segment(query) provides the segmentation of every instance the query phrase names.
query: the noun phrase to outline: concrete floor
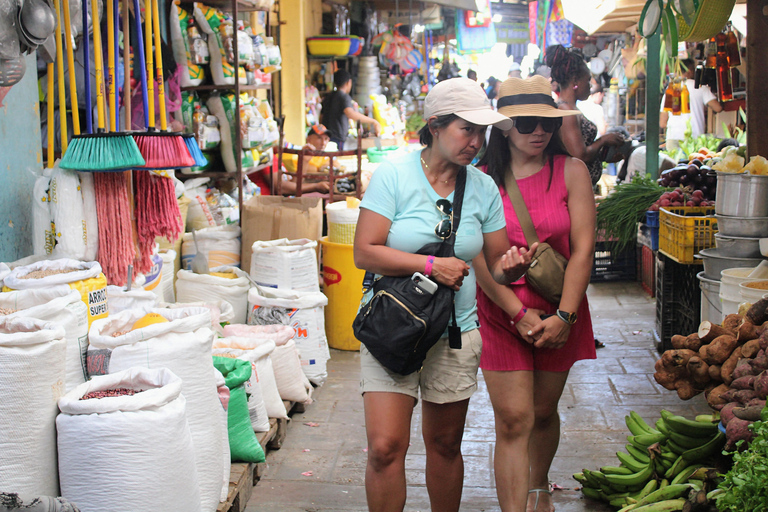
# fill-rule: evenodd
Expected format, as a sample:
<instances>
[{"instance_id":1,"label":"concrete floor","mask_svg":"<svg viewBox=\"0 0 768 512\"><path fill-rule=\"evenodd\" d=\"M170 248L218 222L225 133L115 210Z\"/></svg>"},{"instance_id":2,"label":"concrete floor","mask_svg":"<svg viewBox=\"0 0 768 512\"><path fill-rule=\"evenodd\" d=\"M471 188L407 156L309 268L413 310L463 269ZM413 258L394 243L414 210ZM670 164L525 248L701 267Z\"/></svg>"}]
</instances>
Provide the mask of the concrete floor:
<instances>
[{"instance_id":1,"label":"concrete floor","mask_svg":"<svg viewBox=\"0 0 768 512\"><path fill-rule=\"evenodd\" d=\"M653 379L653 365L658 356L652 342L655 300L649 298L635 282L592 284L588 291L596 336L608 346L598 351L597 360L578 362L572 370L561 402L562 438L550 475L552 483L563 488L553 492L557 512L606 512L612 509L600 503L584 499L571 475L583 468L595 469L603 465L618 465L615 453L624 447L628 433L623 417L633 409L650 421L656 421L662 408L690 417L710 411L701 395L685 403L676 394L660 387ZM315 391L316 401L301 414L294 414L282 449L268 453L265 474L254 490L246 512L366 511L364 475L366 461L366 442L362 400L359 391L359 353L332 350L327 383ZM481 379L480 388L470 401L463 446L465 469L462 512L498 511L493 474L494 431L492 410L485 386ZM407 511L430 511L424 479L425 453L420 433L420 410L418 406L414 412L411 446L406 461L408 488Z\"/></svg>"}]
</instances>

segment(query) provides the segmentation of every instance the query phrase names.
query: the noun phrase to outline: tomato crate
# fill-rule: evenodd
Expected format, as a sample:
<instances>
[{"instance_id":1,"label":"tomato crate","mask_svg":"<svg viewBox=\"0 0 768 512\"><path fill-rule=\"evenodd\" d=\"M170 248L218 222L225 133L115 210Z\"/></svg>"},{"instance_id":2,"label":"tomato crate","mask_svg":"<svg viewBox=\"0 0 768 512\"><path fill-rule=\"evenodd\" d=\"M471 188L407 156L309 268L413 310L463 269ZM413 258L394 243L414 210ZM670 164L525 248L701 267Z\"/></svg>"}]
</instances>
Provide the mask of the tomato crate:
<instances>
[{"instance_id":1,"label":"tomato crate","mask_svg":"<svg viewBox=\"0 0 768 512\"><path fill-rule=\"evenodd\" d=\"M654 335L656 348L660 353L671 348L671 337L676 334L687 335L697 331L700 321L701 294L697 274L701 268L697 265L683 264L678 263L659 252L656 259L656 281L655 285L656 305L655 330Z\"/></svg>"},{"instance_id":2,"label":"tomato crate","mask_svg":"<svg viewBox=\"0 0 768 512\"><path fill-rule=\"evenodd\" d=\"M678 263L687 264L701 264L694 257L700 250L715 247L714 235L717 231L717 221L714 215L715 211L714 207L668 207L660 209L659 218L659 251Z\"/></svg>"}]
</instances>

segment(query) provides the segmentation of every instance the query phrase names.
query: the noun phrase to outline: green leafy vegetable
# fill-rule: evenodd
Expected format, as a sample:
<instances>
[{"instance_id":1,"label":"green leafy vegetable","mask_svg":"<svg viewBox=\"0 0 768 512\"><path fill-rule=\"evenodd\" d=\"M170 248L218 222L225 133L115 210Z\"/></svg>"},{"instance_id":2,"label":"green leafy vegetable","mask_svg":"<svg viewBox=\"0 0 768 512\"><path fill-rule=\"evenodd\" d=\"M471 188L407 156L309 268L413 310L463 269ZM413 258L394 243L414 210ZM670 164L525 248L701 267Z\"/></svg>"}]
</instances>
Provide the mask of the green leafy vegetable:
<instances>
[{"instance_id":1,"label":"green leafy vegetable","mask_svg":"<svg viewBox=\"0 0 768 512\"><path fill-rule=\"evenodd\" d=\"M757 421L751 426L756 436L749 444L748 448L741 452L737 451L733 453L734 464L731 470L724 475L724 480L718 487L726 491L717 497L717 509L722 512L768 512L768 420L768 406L762 410L763 421ZM742 448L743 441L738 441L737 447Z\"/></svg>"}]
</instances>

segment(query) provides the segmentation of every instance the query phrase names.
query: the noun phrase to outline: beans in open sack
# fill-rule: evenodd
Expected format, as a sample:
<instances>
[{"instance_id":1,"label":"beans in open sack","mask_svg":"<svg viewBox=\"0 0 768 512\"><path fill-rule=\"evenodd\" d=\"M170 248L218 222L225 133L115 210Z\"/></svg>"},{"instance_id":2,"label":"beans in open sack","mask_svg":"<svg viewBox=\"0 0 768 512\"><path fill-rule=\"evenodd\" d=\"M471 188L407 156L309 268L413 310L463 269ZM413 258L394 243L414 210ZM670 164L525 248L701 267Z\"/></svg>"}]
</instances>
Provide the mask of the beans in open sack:
<instances>
[{"instance_id":1,"label":"beans in open sack","mask_svg":"<svg viewBox=\"0 0 768 512\"><path fill-rule=\"evenodd\" d=\"M141 392L141 390L136 390L128 388L116 388L116 389L97 391L93 391L86 394L79 400L97 399L109 397L130 396Z\"/></svg>"}]
</instances>

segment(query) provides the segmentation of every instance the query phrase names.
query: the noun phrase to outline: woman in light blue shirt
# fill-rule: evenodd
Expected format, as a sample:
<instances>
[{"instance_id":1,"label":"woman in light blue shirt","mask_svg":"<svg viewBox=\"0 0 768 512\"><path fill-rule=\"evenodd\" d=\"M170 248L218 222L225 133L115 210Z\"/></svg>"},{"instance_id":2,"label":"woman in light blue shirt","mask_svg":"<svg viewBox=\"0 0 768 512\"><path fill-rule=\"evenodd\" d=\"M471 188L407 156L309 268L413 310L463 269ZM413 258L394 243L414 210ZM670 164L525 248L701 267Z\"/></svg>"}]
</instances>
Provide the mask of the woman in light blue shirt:
<instances>
[{"instance_id":1,"label":"woman in light blue shirt","mask_svg":"<svg viewBox=\"0 0 768 512\"><path fill-rule=\"evenodd\" d=\"M450 349L447 336L442 338L429 350L421 371L402 376L385 368L362 345L361 350L361 389L364 399L368 445L366 492L370 511L402 511L406 500L405 457L409 444L412 413L420 394L422 399L422 428L427 457L426 480L432 511L458 511L461 499L464 469L460 448L469 398L477 388L477 371L482 344L478 332L474 273L469 262L482 251L492 275L501 285L515 281L526 271L535 248L510 248L499 192L492 179L470 165L482 146L487 125L492 124L506 130L512 128L510 119L493 111L486 95L477 83L467 78L455 78L438 83L426 97L423 117L427 123L420 132L420 141L426 148L383 163L374 174L362 202L356 233L354 253L356 267L381 275L407 276L419 271L437 283L456 289L455 306L457 320L462 333L462 349ZM455 235L455 257L437 258L414 254L422 246ZM459 229L454 233L450 214L458 172L465 167L467 171Z\"/></svg>"}]
</instances>

